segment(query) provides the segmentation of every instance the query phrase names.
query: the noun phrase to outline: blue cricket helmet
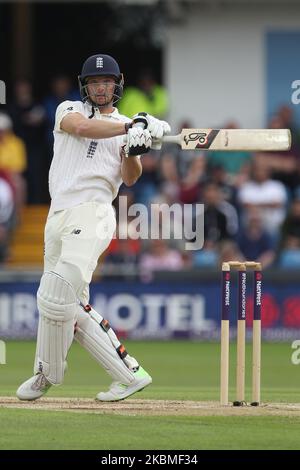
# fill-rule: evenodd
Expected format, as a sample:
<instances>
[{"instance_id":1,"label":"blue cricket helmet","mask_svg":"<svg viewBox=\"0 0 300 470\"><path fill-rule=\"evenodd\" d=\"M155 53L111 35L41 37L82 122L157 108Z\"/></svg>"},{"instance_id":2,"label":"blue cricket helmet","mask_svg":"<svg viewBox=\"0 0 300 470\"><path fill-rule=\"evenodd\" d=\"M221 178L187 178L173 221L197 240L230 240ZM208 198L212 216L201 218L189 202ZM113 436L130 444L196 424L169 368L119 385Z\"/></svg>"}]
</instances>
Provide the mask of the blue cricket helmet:
<instances>
[{"instance_id":1,"label":"blue cricket helmet","mask_svg":"<svg viewBox=\"0 0 300 470\"><path fill-rule=\"evenodd\" d=\"M124 79L118 64L114 58L108 55L104 54L97 54L89 57L84 63L82 69L81 75L78 76L80 94L83 102L89 102L90 104L95 106L90 97L87 90L87 85L86 81L87 77L98 76L104 75L105 76L113 76L116 81L116 86L114 92L113 100L113 104L117 102L122 96L123 92Z\"/></svg>"}]
</instances>

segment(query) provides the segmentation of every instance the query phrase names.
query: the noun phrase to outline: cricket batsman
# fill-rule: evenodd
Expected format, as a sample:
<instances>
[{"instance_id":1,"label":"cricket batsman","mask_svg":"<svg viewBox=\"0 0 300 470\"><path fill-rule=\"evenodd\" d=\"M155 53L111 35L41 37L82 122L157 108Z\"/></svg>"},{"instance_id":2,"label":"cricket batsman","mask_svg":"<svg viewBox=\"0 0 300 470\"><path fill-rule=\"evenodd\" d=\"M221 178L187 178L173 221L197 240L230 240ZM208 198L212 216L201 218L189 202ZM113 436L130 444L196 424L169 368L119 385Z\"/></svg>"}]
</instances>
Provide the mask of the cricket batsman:
<instances>
[{"instance_id":1,"label":"cricket batsman","mask_svg":"<svg viewBox=\"0 0 300 470\"><path fill-rule=\"evenodd\" d=\"M122 182L131 187L142 174L140 155L150 150L153 139L159 139L171 130L169 124L143 112L132 119L119 114L114 105L122 96L124 81L117 62L110 55L96 54L85 60L79 80L79 84L82 101L64 101L57 107L54 131L54 154L49 175L49 185L51 204L45 228L45 243L44 270L37 294L39 316L34 375L18 388L17 395L20 400L35 400L44 395L52 385L59 385L63 382L67 355L74 337L112 377L113 382L108 391L99 393L95 399L102 401L120 401L141 390L152 382L152 378L133 357L129 355L106 320L89 305L89 285L99 257L108 247L116 228L115 213L112 204ZM127 142L124 146L124 135L127 135Z\"/></svg>"}]
</instances>

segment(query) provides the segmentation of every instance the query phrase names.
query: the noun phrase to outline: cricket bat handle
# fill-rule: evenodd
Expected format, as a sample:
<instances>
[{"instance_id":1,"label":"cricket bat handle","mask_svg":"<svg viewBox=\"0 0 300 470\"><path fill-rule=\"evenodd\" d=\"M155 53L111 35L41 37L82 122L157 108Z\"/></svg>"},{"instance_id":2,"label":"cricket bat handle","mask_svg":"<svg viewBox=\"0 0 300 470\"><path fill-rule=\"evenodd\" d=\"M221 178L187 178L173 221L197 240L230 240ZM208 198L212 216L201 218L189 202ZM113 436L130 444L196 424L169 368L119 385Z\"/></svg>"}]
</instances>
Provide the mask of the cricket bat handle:
<instances>
[{"instance_id":1,"label":"cricket bat handle","mask_svg":"<svg viewBox=\"0 0 300 470\"><path fill-rule=\"evenodd\" d=\"M177 134L179 135L167 135L163 136L161 140L159 141L155 139L153 139L153 142L171 143L175 143L176 144L181 145L181 134Z\"/></svg>"}]
</instances>

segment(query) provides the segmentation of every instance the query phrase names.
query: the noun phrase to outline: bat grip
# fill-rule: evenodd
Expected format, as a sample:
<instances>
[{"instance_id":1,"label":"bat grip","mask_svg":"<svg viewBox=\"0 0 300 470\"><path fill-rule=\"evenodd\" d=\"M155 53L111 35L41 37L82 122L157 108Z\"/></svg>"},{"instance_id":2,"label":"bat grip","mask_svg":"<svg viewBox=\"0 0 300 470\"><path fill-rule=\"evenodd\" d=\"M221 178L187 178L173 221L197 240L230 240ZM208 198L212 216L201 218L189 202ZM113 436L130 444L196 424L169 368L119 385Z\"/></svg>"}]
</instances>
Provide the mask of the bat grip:
<instances>
[{"instance_id":1,"label":"bat grip","mask_svg":"<svg viewBox=\"0 0 300 470\"><path fill-rule=\"evenodd\" d=\"M159 142L162 143L174 143L180 145L181 145L181 138L180 134L178 135L167 135L163 136L161 140L153 139L153 143Z\"/></svg>"}]
</instances>

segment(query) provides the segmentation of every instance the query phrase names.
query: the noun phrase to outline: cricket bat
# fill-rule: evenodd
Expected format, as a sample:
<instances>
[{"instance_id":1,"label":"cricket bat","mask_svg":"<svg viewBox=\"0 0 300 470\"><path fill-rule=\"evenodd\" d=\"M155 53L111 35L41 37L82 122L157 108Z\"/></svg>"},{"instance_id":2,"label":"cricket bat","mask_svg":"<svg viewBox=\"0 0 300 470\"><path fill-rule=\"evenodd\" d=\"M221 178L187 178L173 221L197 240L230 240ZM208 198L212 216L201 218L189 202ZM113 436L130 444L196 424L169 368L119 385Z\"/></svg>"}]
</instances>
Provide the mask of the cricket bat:
<instances>
[{"instance_id":1,"label":"cricket bat","mask_svg":"<svg viewBox=\"0 0 300 470\"><path fill-rule=\"evenodd\" d=\"M291 145L291 134L289 129L182 129L180 134L173 136L164 136L161 143L175 143L181 146L182 150L197 150L240 151L286 151L290 149Z\"/></svg>"}]
</instances>

